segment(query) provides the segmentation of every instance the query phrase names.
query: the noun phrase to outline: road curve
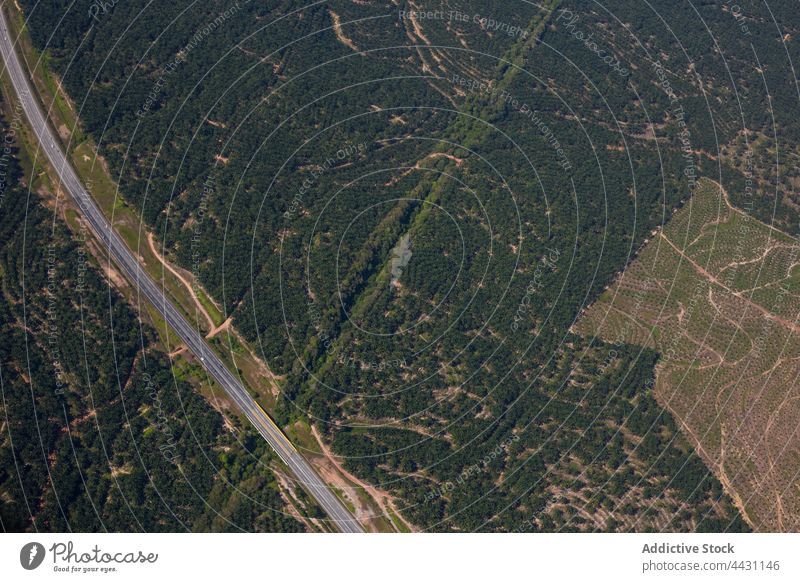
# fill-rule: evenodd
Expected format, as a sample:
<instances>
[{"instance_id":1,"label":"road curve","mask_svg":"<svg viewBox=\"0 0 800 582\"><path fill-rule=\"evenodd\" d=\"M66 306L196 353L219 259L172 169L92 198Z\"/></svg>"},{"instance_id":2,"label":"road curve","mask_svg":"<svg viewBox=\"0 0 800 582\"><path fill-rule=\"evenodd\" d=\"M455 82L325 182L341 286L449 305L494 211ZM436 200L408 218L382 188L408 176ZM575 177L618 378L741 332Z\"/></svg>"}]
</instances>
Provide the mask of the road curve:
<instances>
[{"instance_id":1,"label":"road curve","mask_svg":"<svg viewBox=\"0 0 800 582\"><path fill-rule=\"evenodd\" d=\"M107 248L114 261L133 284L158 311L209 373L216 379L305 488L315 499L339 529L346 533L362 533L363 529L339 498L329 489L307 461L293 446L288 439L207 344L202 336L172 304L121 239L85 188L61 148L41 109L22 66L10 36L5 14L0 10L0 51L20 102L46 156L58 174L62 185L76 202L94 234Z\"/></svg>"}]
</instances>

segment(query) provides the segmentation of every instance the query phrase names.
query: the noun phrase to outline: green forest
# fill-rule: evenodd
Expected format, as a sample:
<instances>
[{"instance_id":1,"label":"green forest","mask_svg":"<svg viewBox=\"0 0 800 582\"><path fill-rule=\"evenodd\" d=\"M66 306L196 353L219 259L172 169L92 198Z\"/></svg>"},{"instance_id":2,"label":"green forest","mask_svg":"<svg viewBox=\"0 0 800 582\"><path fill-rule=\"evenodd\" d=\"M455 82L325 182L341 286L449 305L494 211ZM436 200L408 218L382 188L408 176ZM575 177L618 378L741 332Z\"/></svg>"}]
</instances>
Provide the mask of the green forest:
<instances>
[{"instance_id":1,"label":"green forest","mask_svg":"<svg viewBox=\"0 0 800 582\"><path fill-rule=\"evenodd\" d=\"M227 431L220 416L189 382L175 374L166 355L157 346L157 337L103 274L86 245L87 232L67 229L62 212L41 175L31 182L29 156L27 174L21 163L19 128L6 119L0 126L4 147L0 201L0 271L3 283L0 304L0 388L0 527L6 532L279 531L305 531L305 526L291 515L270 469L275 457L253 430Z\"/></svg>"},{"instance_id":2,"label":"green forest","mask_svg":"<svg viewBox=\"0 0 800 582\"><path fill-rule=\"evenodd\" d=\"M158 5L132 0L92 15L90 0L20 0L32 40L62 82L86 133L94 138L124 198L163 241L172 259L198 277L283 383L275 416L284 427L305 419L318 428L352 473L394 496L403 515L420 529L436 531L741 531L749 529L720 484L652 393L657 351L581 337L571 332L576 321L635 257L646 240L689 200L700 175L719 180L740 208L788 233L799 228L794 166L774 164L779 151L798 155L797 85L786 73L798 56L795 44L781 43L792 4L743 2L747 35L722 2L653 0L506 2L474 1L425 3L447 16L422 20L406 17L414 2L241 3L181 1ZM136 439L115 429L120 451L112 467L139 467L138 480L119 476L150 529L235 527L189 499L215 498L239 528L300 529L299 522L257 508L281 505L266 472L256 470L269 456L262 443L233 444L204 400L172 378L130 311L97 275L90 312L98 318L96 335L114 332L114 350L94 358L97 390L107 390L105 404L147 374L171 391L161 402L175 413L188 401L206 435L183 453L191 479L169 478L170 484L191 483L199 492L163 498L138 462ZM70 459L69 441L56 428L82 408L48 399L55 448ZM79 477L71 489L89 530L97 525ZM4 213L6 247L19 253L18 232L10 211ZM96 461L95 487L117 488L105 464ZM407 263L391 268L399 242L405 241ZM50 523L58 524L58 500L49 499ZM254 500L228 490L246 482ZM48 497L46 465L35 482ZM45 285L42 265L25 279ZM174 471L150 446L151 462ZM14 385L13 367L3 366L4 383ZM102 431L85 448L102 450ZM54 382L43 355L42 381ZM140 409L119 400L118 414ZM205 450L216 450L215 463L200 458ZM87 351L76 344L74 364ZM125 505L122 495L101 496ZM505 27L490 27L482 14Z\"/></svg>"}]
</instances>

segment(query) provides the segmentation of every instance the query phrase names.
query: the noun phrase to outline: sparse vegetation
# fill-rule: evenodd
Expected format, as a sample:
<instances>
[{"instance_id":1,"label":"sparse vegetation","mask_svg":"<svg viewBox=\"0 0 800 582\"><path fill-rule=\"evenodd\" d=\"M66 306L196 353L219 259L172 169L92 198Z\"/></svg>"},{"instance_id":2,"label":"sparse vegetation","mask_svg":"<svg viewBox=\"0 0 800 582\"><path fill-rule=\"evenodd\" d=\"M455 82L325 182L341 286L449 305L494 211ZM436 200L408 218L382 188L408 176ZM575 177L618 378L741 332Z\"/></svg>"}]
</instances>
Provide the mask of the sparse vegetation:
<instances>
[{"instance_id":1,"label":"sparse vegetation","mask_svg":"<svg viewBox=\"0 0 800 582\"><path fill-rule=\"evenodd\" d=\"M585 335L651 347L660 354L655 392L658 401L681 420L693 445L726 485L755 528L771 531L796 531L800 525L800 496L795 486L800 467L796 429L800 415L796 380L800 350L800 331L796 319L800 304L796 276L800 243L732 207L718 185L706 179L690 201L645 247L636 259L579 322L577 329Z\"/></svg>"}]
</instances>

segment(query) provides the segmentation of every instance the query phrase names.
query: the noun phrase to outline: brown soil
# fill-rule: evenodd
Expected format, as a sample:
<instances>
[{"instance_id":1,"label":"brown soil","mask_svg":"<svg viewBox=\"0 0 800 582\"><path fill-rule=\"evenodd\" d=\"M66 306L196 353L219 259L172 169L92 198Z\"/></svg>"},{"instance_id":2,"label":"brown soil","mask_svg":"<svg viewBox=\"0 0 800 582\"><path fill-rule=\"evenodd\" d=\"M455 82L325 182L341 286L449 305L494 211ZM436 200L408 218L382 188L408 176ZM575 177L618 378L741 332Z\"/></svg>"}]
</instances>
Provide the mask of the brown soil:
<instances>
[{"instance_id":1,"label":"brown soil","mask_svg":"<svg viewBox=\"0 0 800 582\"><path fill-rule=\"evenodd\" d=\"M356 516L363 524L369 524L375 515L359 498L352 486L353 482L366 492L385 515L392 513L412 532L417 531L415 527L404 518L401 512L397 510L394 499L387 493L359 479L347 471L331 452L324 442L316 428L312 426L311 431L324 455L324 461L318 458L317 467L324 476L326 481L334 484L341 489L356 509Z\"/></svg>"}]
</instances>

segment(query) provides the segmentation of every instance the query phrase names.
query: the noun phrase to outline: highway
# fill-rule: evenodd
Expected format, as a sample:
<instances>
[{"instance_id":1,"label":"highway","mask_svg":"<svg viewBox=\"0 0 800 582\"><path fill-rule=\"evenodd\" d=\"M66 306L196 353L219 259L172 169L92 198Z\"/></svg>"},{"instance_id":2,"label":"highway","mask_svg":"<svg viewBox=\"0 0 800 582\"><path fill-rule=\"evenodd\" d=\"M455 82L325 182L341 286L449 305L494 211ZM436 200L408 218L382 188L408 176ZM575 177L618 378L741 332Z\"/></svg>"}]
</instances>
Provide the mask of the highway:
<instances>
[{"instance_id":1,"label":"highway","mask_svg":"<svg viewBox=\"0 0 800 582\"><path fill-rule=\"evenodd\" d=\"M19 100L45 154L57 173L64 188L75 201L93 233L108 250L111 258L138 290L159 312L208 372L237 404L257 430L276 452L302 485L313 497L340 531L347 533L362 533L363 529L339 498L326 485L308 462L296 449L209 346L203 337L172 304L116 232L101 210L84 187L76 172L68 160L45 117L12 42L5 15L0 9L0 50Z\"/></svg>"}]
</instances>

